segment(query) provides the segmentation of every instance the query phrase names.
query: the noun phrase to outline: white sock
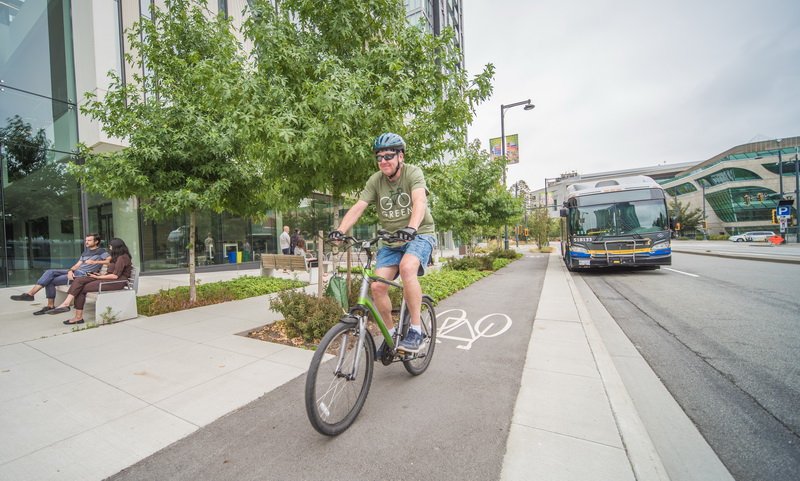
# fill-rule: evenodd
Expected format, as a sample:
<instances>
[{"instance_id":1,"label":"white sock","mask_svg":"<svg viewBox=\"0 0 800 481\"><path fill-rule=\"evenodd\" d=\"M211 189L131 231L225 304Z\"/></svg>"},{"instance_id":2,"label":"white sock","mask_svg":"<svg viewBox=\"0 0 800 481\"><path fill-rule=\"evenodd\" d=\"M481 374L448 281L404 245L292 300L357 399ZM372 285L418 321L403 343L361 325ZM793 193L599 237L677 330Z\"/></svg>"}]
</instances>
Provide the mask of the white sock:
<instances>
[{"instance_id":1,"label":"white sock","mask_svg":"<svg viewBox=\"0 0 800 481\"><path fill-rule=\"evenodd\" d=\"M389 329L389 333L390 337L394 336L396 332L396 327L391 327L393 328Z\"/></svg>"},{"instance_id":2,"label":"white sock","mask_svg":"<svg viewBox=\"0 0 800 481\"><path fill-rule=\"evenodd\" d=\"M412 329L418 333L418 334L422 334L421 325L415 325L411 324L410 327Z\"/></svg>"}]
</instances>

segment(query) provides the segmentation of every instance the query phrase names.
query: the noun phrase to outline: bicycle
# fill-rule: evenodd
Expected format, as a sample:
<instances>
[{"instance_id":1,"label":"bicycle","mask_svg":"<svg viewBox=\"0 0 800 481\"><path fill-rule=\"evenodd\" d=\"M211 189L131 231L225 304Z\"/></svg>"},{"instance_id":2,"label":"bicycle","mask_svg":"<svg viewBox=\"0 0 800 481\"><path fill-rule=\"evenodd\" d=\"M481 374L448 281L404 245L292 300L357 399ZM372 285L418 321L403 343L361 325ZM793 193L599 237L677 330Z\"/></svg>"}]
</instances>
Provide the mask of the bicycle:
<instances>
[{"instance_id":1,"label":"bicycle","mask_svg":"<svg viewBox=\"0 0 800 481\"><path fill-rule=\"evenodd\" d=\"M373 250L378 241L395 242L399 240L392 234L381 230L376 237L367 241L360 241L352 237L345 237L345 249L361 246L366 256L358 299L345 316L324 335L312 359L307 376L305 388L305 401L308 418L314 428L322 434L330 436L338 435L350 427L360 412L366 400L372 380L376 352L374 339L368 329L368 319L371 315L379 329L385 344L380 362L384 365L402 362L406 370L413 376L422 374L430 365L436 342L436 317L432 298L423 293L421 305L421 325L423 333L423 342L418 353L407 353L398 349L399 343L408 332L410 320L405 298L401 301L399 316L395 334L391 336L385 322L375 306L370 294L370 284L380 282L402 290L402 285L377 276L371 268L374 255Z\"/></svg>"}]
</instances>

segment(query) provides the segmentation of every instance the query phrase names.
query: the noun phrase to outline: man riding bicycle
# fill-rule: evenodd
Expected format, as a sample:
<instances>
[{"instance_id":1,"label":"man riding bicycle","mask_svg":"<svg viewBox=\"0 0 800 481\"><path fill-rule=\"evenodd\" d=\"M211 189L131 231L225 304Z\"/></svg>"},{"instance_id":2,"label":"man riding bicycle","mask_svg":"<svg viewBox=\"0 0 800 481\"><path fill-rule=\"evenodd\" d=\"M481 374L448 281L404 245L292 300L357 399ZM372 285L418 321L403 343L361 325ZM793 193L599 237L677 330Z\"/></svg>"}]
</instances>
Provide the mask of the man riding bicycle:
<instances>
[{"instance_id":1,"label":"man riding bicycle","mask_svg":"<svg viewBox=\"0 0 800 481\"><path fill-rule=\"evenodd\" d=\"M385 133L378 136L372 144L379 170L369 178L357 201L344 216L337 229L328 234L331 240L342 240L345 234L358 220L370 203L374 203L378 212L379 222L384 229L394 231L401 242L384 245L378 252L375 267L375 274L389 280L400 275L411 321L408 334L399 344L398 349L410 353L417 353L423 340L420 317L422 291L417 277L426 266L436 243L434 222L427 204L427 188L422 170L418 166L404 164L405 142L399 134ZM378 281L371 284L372 296L381 316L385 320L392 336L396 332L391 315L391 302L388 292L389 286ZM382 344L377 358L381 358Z\"/></svg>"}]
</instances>

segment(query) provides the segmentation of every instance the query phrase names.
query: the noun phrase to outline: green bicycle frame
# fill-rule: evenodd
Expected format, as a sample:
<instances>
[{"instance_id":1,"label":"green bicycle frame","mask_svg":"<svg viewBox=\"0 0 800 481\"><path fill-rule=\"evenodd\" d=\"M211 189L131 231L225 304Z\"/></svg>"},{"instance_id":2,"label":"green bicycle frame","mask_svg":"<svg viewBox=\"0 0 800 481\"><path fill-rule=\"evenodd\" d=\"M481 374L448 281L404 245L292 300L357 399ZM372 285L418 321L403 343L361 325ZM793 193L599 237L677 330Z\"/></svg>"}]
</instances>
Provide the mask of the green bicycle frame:
<instances>
[{"instance_id":1,"label":"green bicycle frame","mask_svg":"<svg viewBox=\"0 0 800 481\"><path fill-rule=\"evenodd\" d=\"M388 347L393 349L395 346L384 320L378 311L369 293L369 287L372 282L380 282L398 288L402 289L402 285L388 280L376 275L372 269L364 269L364 277L360 289L358 300L355 308L360 307L366 309L371 313L377 324L381 332ZM403 317L406 306L404 297L401 306L399 323L397 327L398 333L402 328Z\"/></svg>"}]
</instances>

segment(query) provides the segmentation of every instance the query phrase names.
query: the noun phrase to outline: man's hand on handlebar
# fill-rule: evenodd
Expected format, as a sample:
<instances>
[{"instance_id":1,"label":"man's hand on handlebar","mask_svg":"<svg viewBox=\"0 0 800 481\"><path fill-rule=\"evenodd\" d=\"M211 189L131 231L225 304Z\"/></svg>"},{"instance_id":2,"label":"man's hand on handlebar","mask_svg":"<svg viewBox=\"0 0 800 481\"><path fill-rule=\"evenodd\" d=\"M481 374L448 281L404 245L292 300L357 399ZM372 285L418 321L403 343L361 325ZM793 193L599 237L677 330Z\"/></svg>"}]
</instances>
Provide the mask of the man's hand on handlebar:
<instances>
[{"instance_id":1,"label":"man's hand on handlebar","mask_svg":"<svg viewBox=\"0 0 800 481\"><path fill-rule=\"evenodd\" d=\"M395 234L398 240L408 242L413 241L417 234L417 230L413 227L407 226L407 227L397 230Z\"/></svg>"}]
</instances>

